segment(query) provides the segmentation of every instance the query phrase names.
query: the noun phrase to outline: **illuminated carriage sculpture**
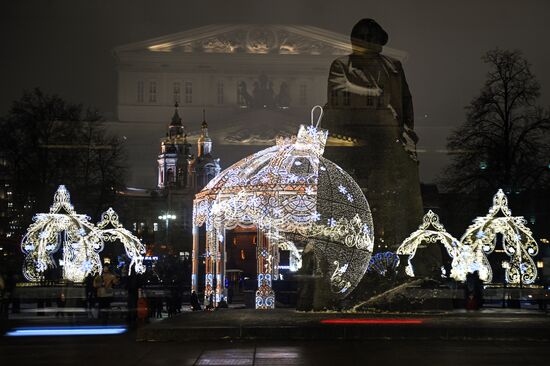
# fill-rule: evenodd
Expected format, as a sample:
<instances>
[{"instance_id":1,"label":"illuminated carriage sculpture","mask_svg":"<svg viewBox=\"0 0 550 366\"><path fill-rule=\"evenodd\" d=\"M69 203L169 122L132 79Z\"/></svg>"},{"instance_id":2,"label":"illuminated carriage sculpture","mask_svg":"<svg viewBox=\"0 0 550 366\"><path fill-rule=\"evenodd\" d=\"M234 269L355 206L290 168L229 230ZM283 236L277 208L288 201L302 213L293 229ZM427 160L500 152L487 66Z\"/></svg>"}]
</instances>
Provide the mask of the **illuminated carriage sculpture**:
<instances>
[{"instance_id":1,"label":"illuminated carriage sculpture","mask_svg":"<svg viewBox=\"0 0 550 366\"><path fill-rule=\"evenodd\" d=\"M272 286L272 280L278 278L279 250L283 249L290 250L291 268L298 269L301 261L301 252L307 244L312 244L319 274L325 281L334 299L343 299L353 290L367 269L373 246L372 218L367 201L357 183L336 164L322 157L327 138L328 132L313 126L313 120L311 126L301 126L296 138L278 138L275 145L243 159L227 169L215 178L195 197L193 215L193 261L192 290L198 291L199 239L199 227L205 225L206 230L205 259L205 303L212 297L215 306L223 297L225 277L225 241L226 231L239 227L255 228L258 232L257 249L257 271L258 289L256 293L256 308L263 309L275 308L275 296Z\"/></svg>"},{"instance_id":2,"label":"illuminated carriage sculpture","mask_svg":"<svg viewBox=\"0 0 550 366\"><path fill-rule=\"evenodd\" d=\"M118 222L118 216L111 207L102 214L102 218L97 226L93 224L88 216L76 213L70 201L70 196L65 186L60 185L54 196L54 201L49 213L39 213L34 218L21 242L21 248L25 256L23 267L23 274L28 281L41 281L47 269L57 267L53 255L62 248L63 279L76 282L82 282L87 275L92 275L103 272L99 253L103 250L105 241L121 241L131 262L129 266L130 274L133 268L137 273L144 273L143 256L145 252L145 248L141 241Z\"/></svg>"},{"instance_id":3,"label":"illuminated carriage sculpture","mask_svg":"<svg viewBox=\"0 0 550 366\"><path fill-rule=\"evenodd\" d=\"M450 235L439 222L438 216L431 211L426 214L418 230L412 233L401 245L396 252L400 255L408 255L408 264L405 269L407 275L414 277L414 272L411 260L414 256L418 247L422 243L434 243L439 242L443 244L452 260L451 277L458 281L464 282L468 273L478 272L480 279L487 283L492 281L492 269L487 257L496 249L498 234L502 235L502 245L505 253L509 256L510 260L504 263L506 283L516 285L533 283L537 276L537 269L532 258L538 254L538 246L530 230L526 225L526 220L520 216L513 216L507 202L507 198L501 188L493 198L493 205L486 216L476 218L459 241Z\"/></svg>"},{"instance_id":4,"label":"illuminated carriage sculpture","mask_svg":"<svg viewBox=\"0 0 550 366\"><path fill-rule=\"evenodd\" d=\"M500 188L493 198L493 205L486 216L476 218L462 237L460 243L459 257L456 262L455 271L458 275L454 278L464 282L467 273L478 271L481 281L492 282L492 269L486 256L493 252L497 244L497 234L502 235L502 246L505 253L509 256L510 260L504 264L505 272L505 281L510 284L532 284L537 276L537 268L532 258L538 254L538 246L530 230L526 225L526 220L521 216L513 216L508 204L507 197Z\"/></svg>"},{"instance_id":5,"label":"illuminated carriage sculpture","mask_svg":"<svg viewBox=\"0 0 550 366\"><path fill-rule=\"evenodd\" d=\"M416 231L406 238L397 250L396 255L407 255L407 264L405 268L405 272L409 277L414 277L414 269L411 262L414 257L419 246L423 244L435 244L439 243L443 245L449 255L453 260L453 264L456 264L457 253L459 246L459 241L449 234L439 220L439 216L430 210L423 216L423 222ZM451 277L454 275L453 270L451 270Z\"/></svg>"}]
</instances>

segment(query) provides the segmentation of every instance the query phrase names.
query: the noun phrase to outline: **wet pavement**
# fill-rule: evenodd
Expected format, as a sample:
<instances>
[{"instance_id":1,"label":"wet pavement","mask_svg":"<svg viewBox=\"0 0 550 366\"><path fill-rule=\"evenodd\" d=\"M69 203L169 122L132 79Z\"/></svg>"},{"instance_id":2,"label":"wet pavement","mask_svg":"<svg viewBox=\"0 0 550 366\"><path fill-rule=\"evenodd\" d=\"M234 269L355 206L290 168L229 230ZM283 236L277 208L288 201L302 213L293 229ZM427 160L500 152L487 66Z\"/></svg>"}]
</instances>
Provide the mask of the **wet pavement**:
<instances>
[{"instance_id":1,"label":"wet pavement","mask_svg":"<svg viewBox=\"0 0 550 366\"><path fill-rule=\"evenodd\" d=\"M276 309L268 311L259 311L252 309L241 309L210 311L186 313L142 327L137 331L138 340L150 341L215 340L221 339L244 340L248 339L283 340L326 340L397 339L418 340L429 339L526 340L550 340L550 316L543 312L499 309L470 312L463 311L412 313L392 313L298 312L292 309Z\"/></svg>"},{"instance_id":2,"label":"wet pavement","mask_svg":"<svg viewBox=\"0 0 550 366\"><path fill-rule=\"evenodd\" d=\"M107 336L3 338L0 345L1 360L3 365L166 365L174 366L179 365L371 365L375 363L387 365L401 364L409 365L547 365L550 357L550 342L517 341L513 342L489 341L396 340L345 341L257 341L233 342L227 341L205 342L136 342L134 333L130 332L123 335Z\"/></svg>"}]
</instances>

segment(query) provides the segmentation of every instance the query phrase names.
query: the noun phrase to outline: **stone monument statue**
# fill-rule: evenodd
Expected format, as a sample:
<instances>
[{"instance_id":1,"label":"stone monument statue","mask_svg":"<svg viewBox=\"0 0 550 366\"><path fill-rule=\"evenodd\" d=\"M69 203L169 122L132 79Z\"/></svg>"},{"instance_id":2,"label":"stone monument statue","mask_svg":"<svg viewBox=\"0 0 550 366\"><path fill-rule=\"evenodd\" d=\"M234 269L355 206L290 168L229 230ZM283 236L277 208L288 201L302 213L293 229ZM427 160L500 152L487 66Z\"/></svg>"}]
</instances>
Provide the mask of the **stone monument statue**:
<instances>
[{"instance_id":1,"label":"stone monument statue","mask_svg":"<svg viewBox=\"0 0 550 366\"><path fill-rule=\"evenodd\" d=\"M325 155L350 172L365 193L371 207L375 232L375 251L395 250L400 244L421 222L423 212L416 152L417 137L414 131L413 102L400 61L381 54L383 46L388 42L388 35L377 22L371 19L363 19L354 26L351 34L352 54L334 60L331 66L328 82L328 100L322 125L332 133Z\"/></svg>"}]
</instances>

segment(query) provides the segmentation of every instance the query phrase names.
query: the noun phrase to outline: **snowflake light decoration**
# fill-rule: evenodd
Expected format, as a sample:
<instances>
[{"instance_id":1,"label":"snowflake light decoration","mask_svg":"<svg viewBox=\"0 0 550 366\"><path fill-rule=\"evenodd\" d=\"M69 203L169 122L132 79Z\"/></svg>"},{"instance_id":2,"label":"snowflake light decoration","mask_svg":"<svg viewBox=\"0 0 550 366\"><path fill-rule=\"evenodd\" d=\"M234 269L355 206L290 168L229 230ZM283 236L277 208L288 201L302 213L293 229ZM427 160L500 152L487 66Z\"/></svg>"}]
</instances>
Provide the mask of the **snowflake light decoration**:
<instances>
[{"instance_id":1,"label":"snowflake light decoration","mask_svg":"<svg viewBox=\"0 0 550 366\"><path fill-rule=\"evenodd\" d=\"M241 160L218 175L194 198L193 220L195 227L206 226L206 232L216 236L236 227L255 227L266 240L257 246L259 288L256 303L258 308L271 308L274 303L271 299L271 280L277 278L278 249L293 248L290 253L296 257L300 256L306 241L315 241L314 252L318 263L325 269L323 275L336 298L343 298L353 290L366 271L373 245L372 219L367 201L357 183L337 165L322 157L328 133L313 125L309 127L301 126L296 138L278 138L275 145ZM212 236L207 234L207 250L215 254L207 258L206 269L207 275L219 271L223 278L220 262L224 251L219 248L224 242L209 240ZM223 296L222 279L215 284L207 282L205 299L213 293L216 302ZM192 288L197 291L198 263L194 268ZM194 262L198 262L198 237L194 241ZM268 257L260 256L260 250L266 250ZM295 263L302 262L296 258Z\"/></svg>"},{"instance_id":2,"label":"snowflake light decoration","mask_svg":"<svg viewBox=\"0 0 550 366\"><path fill-rule=\"evenodd\" d=\"M521 216L513 216L508 204L507 197L500 188L493 198L493 204L487 215L475 219L461 238L459 251L460 259L453 263L453 269L456 279L464 281L467 273L479 271L480 278L485 282L492 282L492 271L487 256L495 250L497 234L502 234L502 245L505 253L510 257L509 264L505 269L505 281L510 284L530 284L534 282L537 276L537 268L532 258L538 254L538 246L530 230L526 225L527 221Z\"/></svg>"},{"instance_id":3,"label":"snowflake light decoration","mask_svg":"<svg viewBox=\"0 0 550 366\"><path fill-rule=\"evenodd\" d=\"M105 241L111 241L120 240L124 245L128 256L131 260L130 271L132 267L139 273L146 271L142 263L145 248L138 238L122 227L118 222L118 217L111 207L102 216L102 220L97 227L91 222L88 216L76 213L70 201L70 195L65 186L60 185L54 196L54 201L49 213L38 213L34 218L21 242L21 248L25 256L23 267L23 274L28 281L38 281L42 279L47 269L57 267L53 255L62 248L63 278L70 281L81 282L89 274L101 273L102 269L99 253L103 250ZM109 224L113 227L107 229Z\"/></svg>"}]
</instances>

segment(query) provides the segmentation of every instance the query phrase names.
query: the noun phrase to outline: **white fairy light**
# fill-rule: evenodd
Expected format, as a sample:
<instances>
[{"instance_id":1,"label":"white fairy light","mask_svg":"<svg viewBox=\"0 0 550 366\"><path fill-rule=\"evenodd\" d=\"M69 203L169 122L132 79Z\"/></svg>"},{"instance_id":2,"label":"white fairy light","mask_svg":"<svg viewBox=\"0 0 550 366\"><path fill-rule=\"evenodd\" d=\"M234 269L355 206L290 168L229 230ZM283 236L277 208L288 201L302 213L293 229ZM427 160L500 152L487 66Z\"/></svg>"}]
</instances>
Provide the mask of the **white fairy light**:
<instances>
[{"instance_id":1,"label":"white fairy light","mask_svg":"<svg viewBox=\"0 0 550 366\"><path fill-rule=\"evenodd\" d=\"M409 237L405 239L399 247L396 252L399 255L407 255L407 265L405 268L405 272L409 277L414 277L414 269L411 261L414 257L418 248L422 243L433 244L439 243L443 245L449 255L454 261L457 254L458 240L448 233L444 227L439 221L439 216L430 210L423 216L423 222L416 231L413 232Z\"/></svg>"},{"instance_id":2,"label":"white fairy light","mask_svg":"<svg viewBox=\"0 0 550 366\"><path fill-rule=\"evenodd\" d=\"M206 260L207 276L205 295L207 299L213 294L214 301L218 302L222 292L221 285L208 280L208 275L218 271L218 263L223 252L216 244L208 240L210 233L225 234L226 230L238 227L254 227L265 236L267 241L263 247L258 243L258 261L264 264L258 276L257 308L269 308L274 302L270 280L278 278L278 250L292 247L293 261L301 263L301 253L306 242L313 242L316 258L326 263L323 275L337 298L343 298L353 290L366 271L372 251L373 236L372 219L367 201L357 183L337 165L322 157L329 132L312 125L308 127L301 126L296 138L277 138L277 145L261 151L241 160L218 175L194 198L193 222L196 227L206 225L207 249L214 254ZM193 257L195 279L198 269L198 252ZM198 236L194 248L198 251ZM196 279L193 285L196 290Z\"/></svg>"},{"instance_id":3,"label":"white fairy light","mask_svg":"<svg viewBox=\"0 0 550 366\"><path fill-rule=\"evenodd\" d=\"M502 244L504 251L509 255L510 259L505 269L505 281L510 284L530 284L534 282L537 276L537 268L532 258L538 254L538 245L533 237L530 229L526 227L527 221L521 216L513 216L508 206L507 197L500 188L493 198L493 205L486 216L476 218L466 231L461 240L459 252L462 259L456 263L456 271L459 280L465 280L466 274L479 270L481 279L486 282L492 282L492 271L487 256L495 250L497 234L501 234L503 239Z\"/></svg>"},{"instance_id":4,"label":"white fairy light","mask_svg":"<svg viewBox=\"0 0 550 366\"><path fill-rule=\"evenodd\" d=\"M97 227L91 222L88 216L77 214L72 206L69 193L63 185L60 185L54 196L54 201L49 213L39 213L34 218L21 242L21 247L26 256L23 266L23 274L28 281L38 281L42 279L45 271L56 266L53 255L61 248L64 256L60 262L63 266L63 278L70 281L79 282L83 281L86 276L101 273L102 269L101 261L98 253L103 249L105 241L111 241L120 240L124 245L127 255L131 259L130 272L133 267L136 272L142 273L146 270L142 263L145 248L141 241L118 223L118 217L111 207L102 216L102 220Z\"/></svg>"}]
</instances>

